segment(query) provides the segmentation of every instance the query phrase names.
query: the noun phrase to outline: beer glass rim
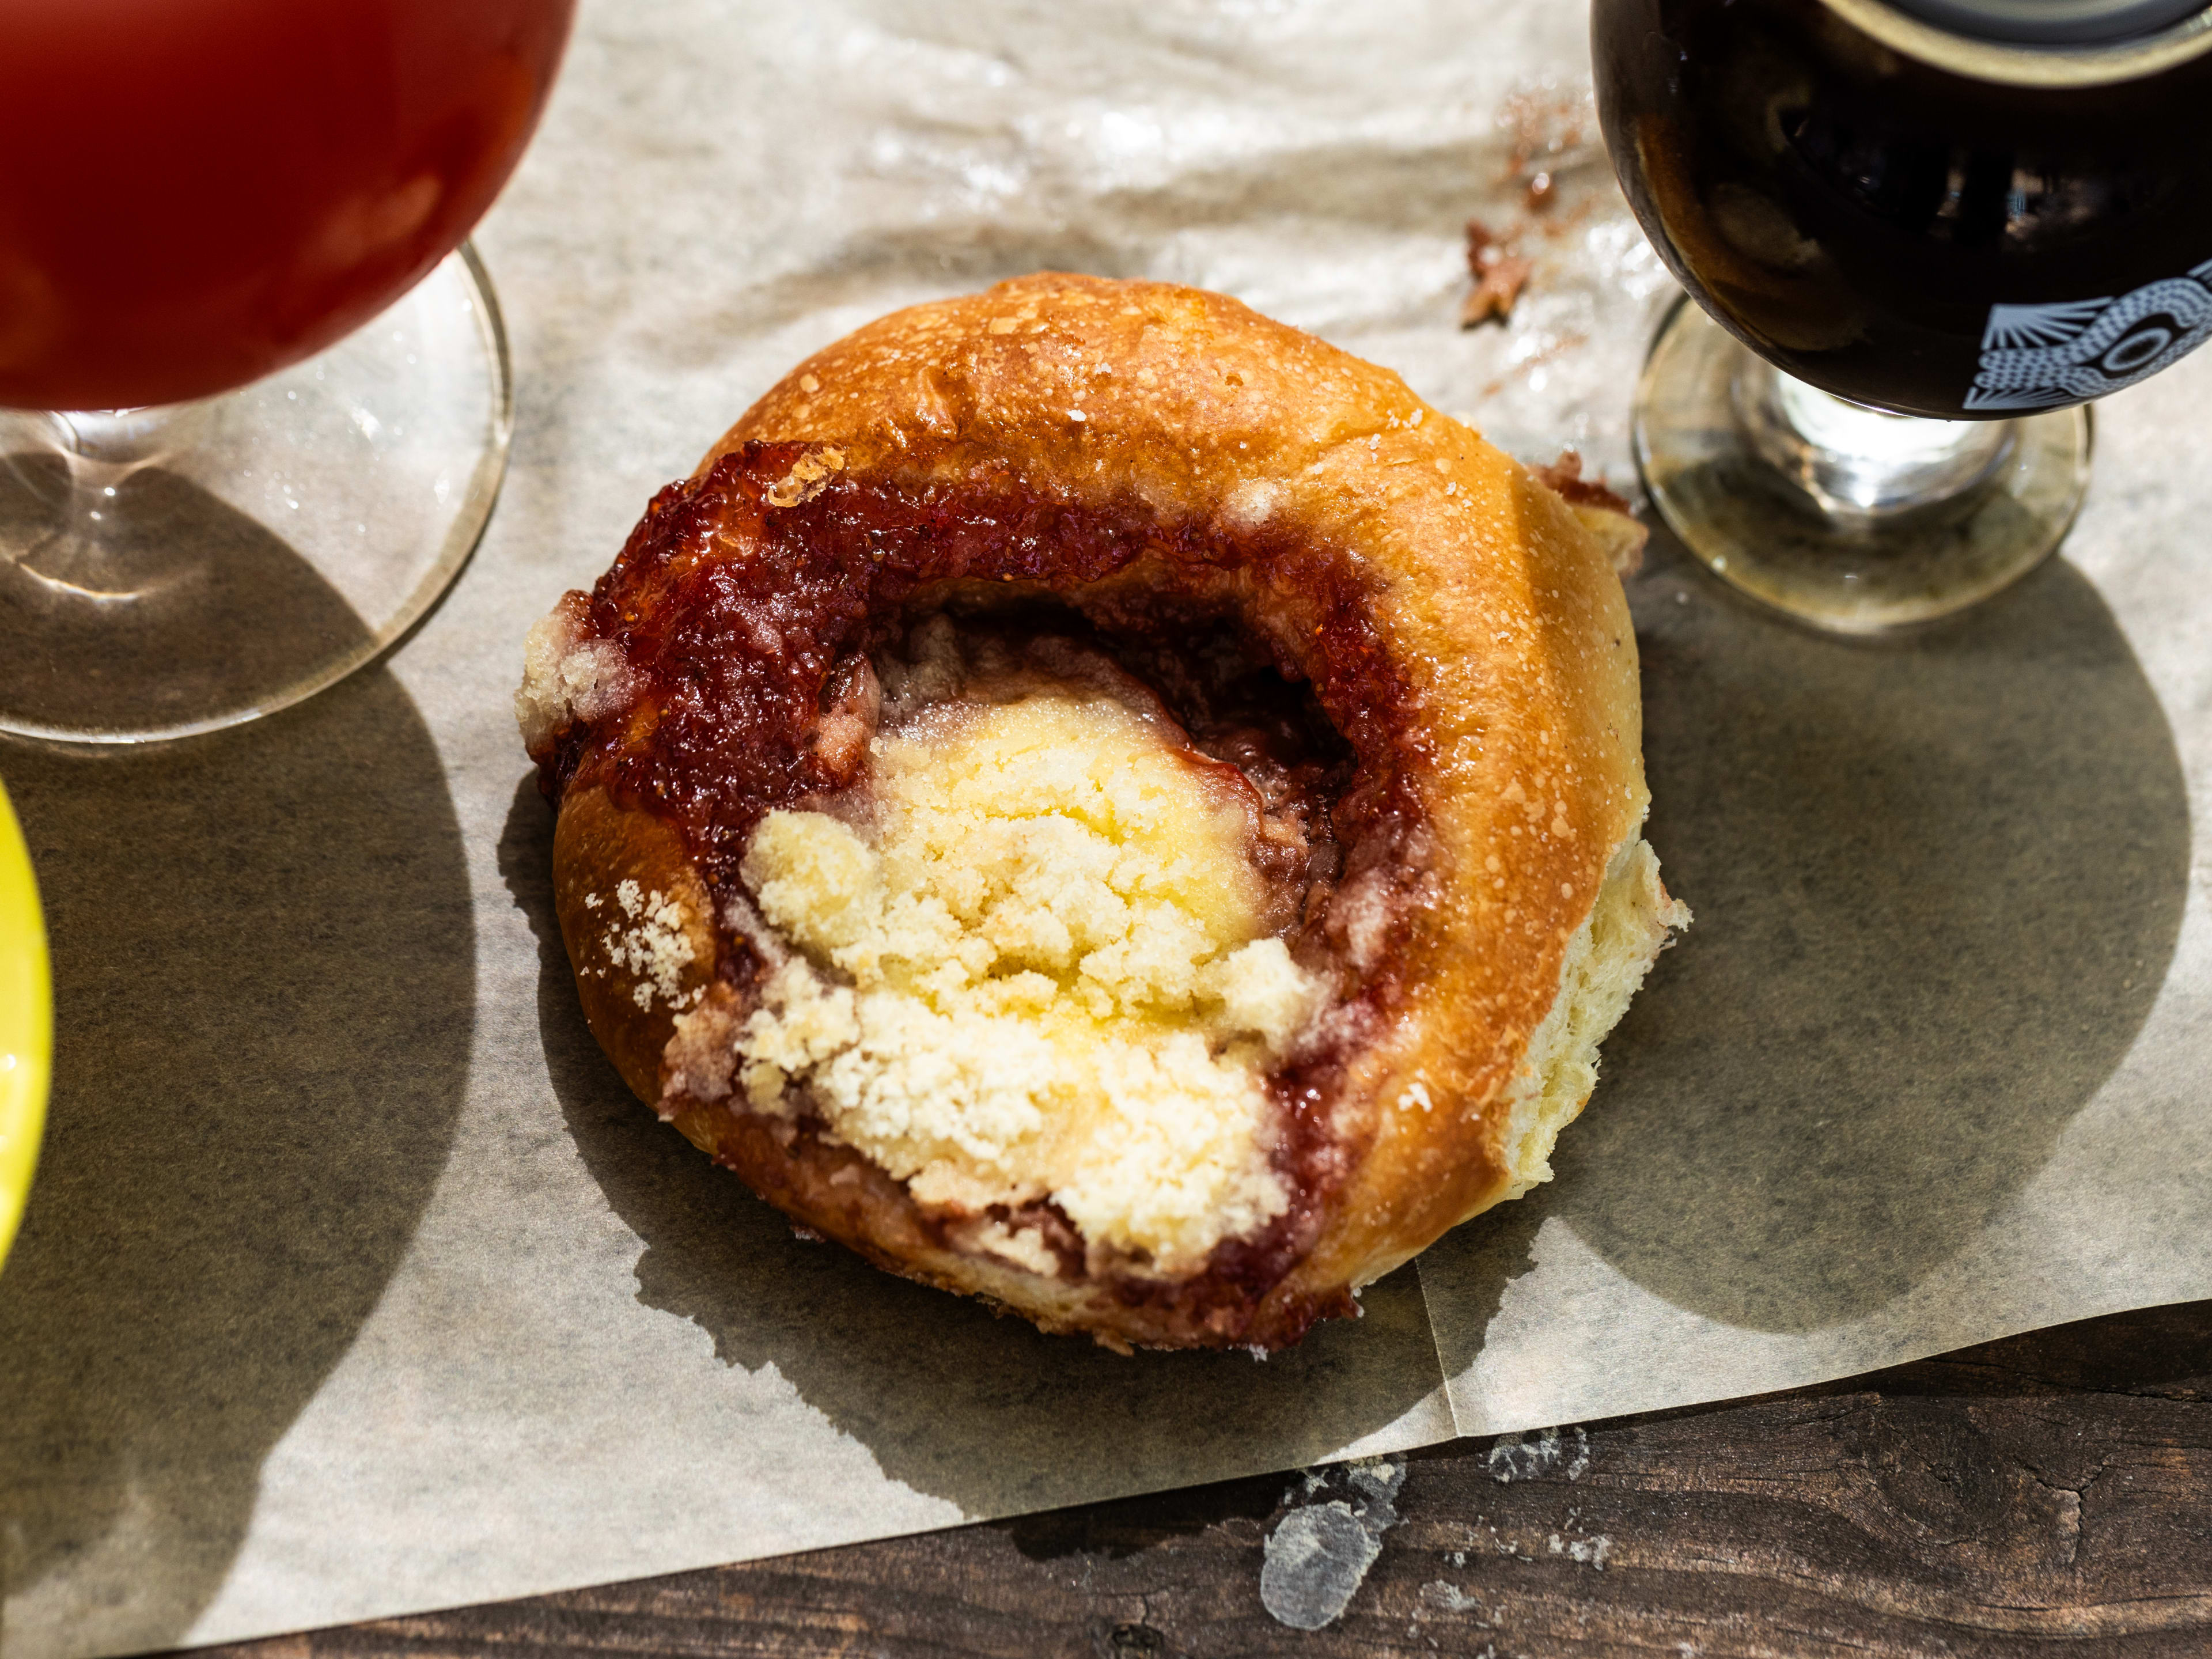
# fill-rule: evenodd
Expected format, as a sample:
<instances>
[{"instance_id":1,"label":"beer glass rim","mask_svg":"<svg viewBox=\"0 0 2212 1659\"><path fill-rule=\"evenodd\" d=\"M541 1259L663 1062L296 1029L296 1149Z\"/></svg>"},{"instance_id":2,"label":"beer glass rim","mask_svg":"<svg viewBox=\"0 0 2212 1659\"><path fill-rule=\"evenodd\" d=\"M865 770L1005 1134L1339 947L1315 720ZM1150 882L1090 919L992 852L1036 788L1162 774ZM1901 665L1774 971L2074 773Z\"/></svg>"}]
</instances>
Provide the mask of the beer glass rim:
<instances>
[{"instance_id":1,"label":"beer glass rim","mask_svg":"<svg viewBox=\"0 0 2212 1659\"><path fill-rule=\"evenodd\" d=\"M2012 44L1960 35L1912 16L1882 0L1820 0L1836 15L1882 46L1933 67L1975 80L2053 90L2120 84L2159 74L2212 51L2212 4L2155 33L2117 43L2087 46Z\"/></svg>"}]
</instances>

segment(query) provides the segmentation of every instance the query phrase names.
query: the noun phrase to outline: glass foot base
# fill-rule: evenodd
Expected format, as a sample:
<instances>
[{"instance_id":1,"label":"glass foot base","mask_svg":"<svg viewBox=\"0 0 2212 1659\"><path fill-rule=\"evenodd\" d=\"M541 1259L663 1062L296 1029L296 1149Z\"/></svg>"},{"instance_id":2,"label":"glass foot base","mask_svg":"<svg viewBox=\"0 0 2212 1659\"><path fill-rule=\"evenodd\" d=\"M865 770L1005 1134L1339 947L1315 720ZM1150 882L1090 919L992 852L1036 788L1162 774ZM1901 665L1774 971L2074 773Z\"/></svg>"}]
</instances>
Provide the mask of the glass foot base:
<instances>
[{"instance_id":1,"label":"glass foot base","mask_svg":"<svg viewBox=\"0 0 2212 1659\"><path fill-rule=\"evenodd\" d=\"M74 746L163 741L239 723L299 702L371 660L427 614L463 568L486 523L505 471L513 416L505 335L489 280L465 246L375 321L316 358L236 392L198 404L92 415L0 412L0 732Z\"/></svg>"},{"instance_id":2,"label":"glass foot base","mask_svg":"<svg viewBox=\"0 0 2212 1659\"><path fill-rule=\"evenodd\" d=\"M1633 441L1644 483L1664 522L1694 555L1732 586L1804 622L1831 631L1865 634L1934 620L1988 599L2041 563L2062 542L2077 514L2088 480L2093 423L2085 407L1988 423L1916 421L1861 409L1779 375L1685 298L1671 313L1655 342L1638 388Z\"/></svg>"}]
</instances>

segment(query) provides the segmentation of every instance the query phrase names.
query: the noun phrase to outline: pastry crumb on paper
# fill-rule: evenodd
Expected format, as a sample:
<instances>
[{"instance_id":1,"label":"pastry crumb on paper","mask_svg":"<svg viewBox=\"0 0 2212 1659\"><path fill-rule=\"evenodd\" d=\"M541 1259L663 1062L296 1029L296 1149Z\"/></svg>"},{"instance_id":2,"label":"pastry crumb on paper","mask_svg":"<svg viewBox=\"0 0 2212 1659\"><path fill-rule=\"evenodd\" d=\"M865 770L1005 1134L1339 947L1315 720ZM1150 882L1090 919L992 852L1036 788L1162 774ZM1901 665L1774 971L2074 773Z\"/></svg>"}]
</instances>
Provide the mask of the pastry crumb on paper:
<instances>
[{"instance_id":1,"label":"pastry crumb on paper","mask_svg":"<svg viewBox=\"0 0 2212 1659\"><path fill-rule=\"evenodd\" d=\"M1460 319L1462 328L1474 328L1491 320L1507 321L1534 270L1534 261L1511 250L1512 245L1504 241L1480 219L1470 218L1465 228L1469 272L1475 285L1462 304Z\"/></svg>"}]
</instances>

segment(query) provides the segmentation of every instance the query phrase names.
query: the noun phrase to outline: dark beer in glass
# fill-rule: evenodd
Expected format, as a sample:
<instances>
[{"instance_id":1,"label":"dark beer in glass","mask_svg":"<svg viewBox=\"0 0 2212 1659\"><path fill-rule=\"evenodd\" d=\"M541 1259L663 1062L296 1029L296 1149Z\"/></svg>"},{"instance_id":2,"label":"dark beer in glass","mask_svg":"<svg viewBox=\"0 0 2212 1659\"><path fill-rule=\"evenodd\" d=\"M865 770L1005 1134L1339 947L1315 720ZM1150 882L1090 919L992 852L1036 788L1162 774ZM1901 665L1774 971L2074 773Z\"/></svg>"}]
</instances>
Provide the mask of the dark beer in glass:
<instances>
[{"instance_id":1,"label":"dark beer in glass","mask_svg":"<svg viewBox=\"0 0 2212 1659\"><path fill-rule=\"evenodd\" d=\"M1592 38L1600 113L1617 172L1638 218L1700 310L1679 312L1654 349L1638 411L1638 447L1655 501L1686 542L1726 578L1813 621L1865 629L1940 615L1995 591L2045 556L2069 526L2087 476L2089 402L2167 368L2212 335L2212 13L2195 0L1595 0Z\"/></svg>"}]
</instances>

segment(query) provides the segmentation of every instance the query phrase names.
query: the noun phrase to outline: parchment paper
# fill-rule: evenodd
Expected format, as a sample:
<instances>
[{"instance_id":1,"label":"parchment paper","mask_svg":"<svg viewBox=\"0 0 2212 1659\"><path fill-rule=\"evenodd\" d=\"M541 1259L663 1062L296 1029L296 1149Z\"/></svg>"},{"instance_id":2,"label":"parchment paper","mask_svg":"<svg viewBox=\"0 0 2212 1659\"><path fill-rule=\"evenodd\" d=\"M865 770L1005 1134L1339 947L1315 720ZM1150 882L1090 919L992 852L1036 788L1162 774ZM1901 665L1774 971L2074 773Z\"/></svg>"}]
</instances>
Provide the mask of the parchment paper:
<instances>
[{"instance_id":1,"label":"parchment paper","mask_svg":"<svg viewBox=\"0 0 2212 1659\"><path fill-rule=\"evenodd\" d=\"M798 356L890 307L1047 266L1216 286L1404 372L1417 390L1533 459L1571 443L1625 483L1627 392L1667 283L1613 192L1587 118L1582 7L1567 0L1356 9L1305 0L1048 4L590 3L544 132L480 239L513 328L520 405L514 473L477 560L440 613L389 662L284 717L167 753L88 763L0 750L46 889L60 1012L58 1083L44 1169L0 1297L0 1655L49 1659L217 1640L677 1569L1347 1455L1799 1383L2112 1307L2208 1294L2207 929L2191 807L2212 775L2212 671L2198 638L2212 481L2192 459L2212 360L2197 360L2105 408L2096 494L2065 558L1972 621L1879 647L1831 643L1752 614L1662 545L1632 590L1645 656L1654 843L1699 919L1608 1047L1607 1078L1544 1192L1459 1233L1289 1357L1110 1357L892 1280L789 1230L631 1102L581 1026L549 912L549 830L508 713L523 629L563 589L601 571L647 499ZM1510 326L1457 330L1467 216L1519 236L1538 270ZM1553 204L1532 215L1526 180L1548 169Z\"/></svg>"}]
</instances>

